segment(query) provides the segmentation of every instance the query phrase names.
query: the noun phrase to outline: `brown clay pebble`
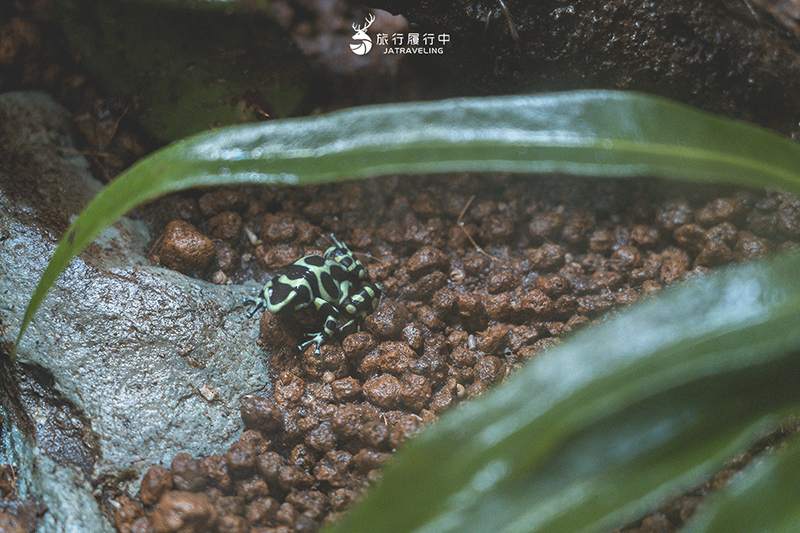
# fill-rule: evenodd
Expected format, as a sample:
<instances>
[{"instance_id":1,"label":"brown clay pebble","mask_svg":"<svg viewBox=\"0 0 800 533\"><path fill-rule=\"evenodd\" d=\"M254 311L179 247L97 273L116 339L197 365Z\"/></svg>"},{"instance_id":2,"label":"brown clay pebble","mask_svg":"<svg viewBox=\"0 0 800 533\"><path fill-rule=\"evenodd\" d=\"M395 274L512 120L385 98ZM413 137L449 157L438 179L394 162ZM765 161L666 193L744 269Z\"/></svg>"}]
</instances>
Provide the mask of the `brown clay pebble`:
<instances>
[{"instance_id":1,"label":"brown clay pebble","mask_svg":"<svg viewBox=\"0 0 800 533\"><path fill-rule=\"evenodd\" d=\"M730 198L720 198L714 200L700 209L695 214L695 218L699 224L706 226L711 226L723 222L735 222L739 220L744 212L744 207L740 200Z\"/></svg>"},{"instance_id":2,"label":"brown clay pebble","mask_svg":"<svg viewBox=\"0 0 800 533\"><path fill-rule=\"evenodd\" d=\"M693 251L698 251L702 249L706 241L706 230L699 224L690 223L680 226L673 231L673 238L678 245Z\"/></svg>"},{"instance_id":3,"label":"brown clay pebble","mask_svg":"<svg viewBox=\"0 0 800 533\"><path fill-rule=\"evenodd\" d=\"M224 455L214 453L201 460L201 466L206 477L218 488L227 491L233 484Z\"/></svg>"},{"instance_id":4,"label":"brown clay pebble","mask_svg":"<svg viewBox=\"0 0 800 533\"><path fill-rule=\"evenodd\" d=\"M337 489L330 492L329 497L329 505L334 512L342 511L354 500L355 496L354 491L343 488Z\"/></svg>"},{"instance_id":5,"label":"brown clay pebble","mask_svg":"<svg viewBox=\"0 0 800 533\"><path fill-rule=\"evenodd\" d=\"M671 231L678 227L691 221L693 217L693 212L684 198L679 199L671 200L666 202L659 207L656 213L655 221L656 225L665 230Z\"/></svg>"},{"instance_id":6,"label":"brown clay pebble","mask_svg":"<svg viewBox=\"0 0 800 533\"><path fill-rule=\"evenodd\" d=\"M656 532L667 531L671 531L673 527L668 518L664 515L660 513L656 513L643 519L641 527L641 531L645 532L650 531Z\"/></svg>"},{"instance_id":7,"label":"brown clay pebble","mask_svg":"<svg viewBox=\"0 0 800 533\"><path fill-rule=\"evenodd\" d=\"M250 502L260 498L263 498L269 496L269 489L264 479L256 478L251 478L247 479L241 480L235 486L235 495L246 502Z\"/></svg>"},{"instance_id":8,"label":"brown clay pebble","mask_svg":"<svg viewBox=\"0 0 800 533\"><path fill-rule=\"evenodd\" d=\"M235 242L240 236L242 225L242 219L239 214L231 211L226 211L216 215L209 220L208 225L208 233L211 238L231 242Z\"/></svg>"},{"instance_id":9,"label":"brown clay pebble","mask_svg":"<svg viewBox=\"0 0 800 533\"><path fill-rule=\"evenodd\" d=\"M399 400L406 409L414 413L419 413L422 409L426 407L432 396L432 389L430 384L425 377L415 374L405 374L402 378L402 388L399 394Z\"/></svg>"},{"instance_id":10,"label":"brown clay pebble","mask_svg":"<svg viewBox=\"0 0 800 533\"><path fill-rule=\"evenodd\" d=\"M17 518L1 510L0 511L0 531L4 533L26 533L26 531L17 519Z\"/></svg>"},{"instance_id":11,"label":"brown clay pebble","mask_svg":"<svg viewBox=\"0 0 800 533\"><path fill-rule=\"evenodd\" d=\"M238 252L226 244L220 241L215 241L214 243L216 251L214 263L214 268L222 271L227 274L232 274L239 265L240 257Z\"/></svg>"},{"instance_id":12,"label":"brown clay pebble","mask_svg":"<svg viewBox=\"0 0 800 533\"><path fill-rule=\"evenodd\" d=\"M284 463L283 459L277 452L268 451L256 457L256 466L259 474L265 478L268 484L273 485L277 484L279 477L280 470Z\"/></svg>"},{"instance_id":13,"label":"brown clay pebble","mask_svg":"<svg viewBox=\"0 0 800 533\"><path fill-rule=\"evenodd\" d=\"M390 302L382 302L378 309L373 313L367 316L365 320L365 328L382 340L399 339L404 328L409 321L409 312L405 305L399 303L388 301Z\"/></svg>"},{"instance_id":14,"label":"brown clay pebble","mask_svg":"<svg viewBox=\"0 0 800 533\"><path fill-rule=\"evenodd\" d=\"M390 440L392 447L396 449L401 444L416 434L419 430L422 424L422 420L419 416L413 415L406 415L396 424L392 430Z\"/></svg>"},{"instance_id":15,"label":"brown clay pebble","mask_svg":"<svg viewBox=\"0 0 800 533\"><path fill-rule=\"evenodd\" d=\"M216 529L217 533L248 533L250 529L245 518L241 516L225 515L220 518L217 524Z\"/></svg>"},{"instance_id":16,"label":"brown clay pebble","mask_svg":"<svg viewBox=\"0 0 800 533\"><path fill-rule=\"evenodd\" d=\"M297 513L293 505L289 503L282 503L280 506L276 514L275 520L277 524L285 526L288 528L294 528L297 517Z\"/></svg>"},{"instance_id":17,"label":"brown clay pebble","mask_svg":"<svg viewBox=\"0 0 800 533\"><path fill-rule=\"evenodd\" d=\"M171 471L174 484L181 491L196 491L205 487L207 481L200 461L187 453L181 452L176 455L171 464Z\"/></svg>"},{"instance_id":18,"label":"brown clay pebble","mask_svg":"<svg viewBox=\"0 0 800 533\"><path fill-rule=\"evenodd\" d=\"M490 294L497 294L513 289L519 282L518 277L512 272L504 270L493 274L487 279L487 287Z\"/></svg>"},{"instance_id":19,"label":"brown clay pebble","mask_svg":"<svg viewBox=\"0 0 800 533\"><path fill-rule=\"evenodd\" d=\"M267 268L273 270L288 267L304 256L302 250L299 246L271 246L262 254L262 261Z\"/></svg>"},{"instance_id":20,"label":"brown clay pebble","mask_svg":"<svg viewBox=\"0 0 800 533\"><path fill-rule=\"evenodd\" d=\"M325 482L333 487L345 487L349 479L349 469L352 459L352 455L345 451L342 450L338 451L328 451L317 464L314 469L314 476L319 481Z\"/></svg>"},{"instance_id":21,"label":"brown clay pebble","mask_svg":"<svg viewBox=\"0 0 800 533\"><path fill-rule=\"evenodd\" d=\"M198 201L199 209L204 216L211 216L226 211L234 211L241 212L248 207L248 198L244 190L238 189L217 189L202 195Z\"/></svg>"},{"instance_id":22,"label":"brown clay pebble","mask_svg":"<svg viewBox=\"0 0 800 533\"><path fill-rule=\"evenodd\" d=\"M362 449L353 459L353 461L359 471L366 472L379 468L389 459L390 455L391 454L374 451L375 450Z\"/></svg>"},{"instance_id":23,"label":"brown clay pebble","mask_svg":"<svg viewBox=\"0 0 800 533\"><path fill-rule=\"evenodd\" d=\"M299 330L295 321L289 322L273 315L266 310L261 317L259 324L259 342L261 346L282 355L291 356L295 352Z\"/></svg>"},{"instance_id":24,"label":"brown clay pebble","mask_svg":"<svg viewBox=\"0 0 800 533\"><path fill-rule=\"evenodd\" d=\"M540 242L553 240L557 235L563 224L563 220L560 214L549 212L535 214L529 225L529 233Z\"/></svg>"},{"instance_id":25,"label":"brown clay pebble","mask_svg":"<svg viewBox=\"0 0 800 533\"><path fill-rule=\"evenodd\" d=\"M769 242L765 239L757 236L752 233L745 231L740 232L734 250L734 258L738 261L742 261L754 259L768 255L772 251L772 247Z\"/></svg>"},{"instance_id":26,"label":"brown clay pebble","mask_svg":"<svg viewBox=\"0 0 800 533\"><path fill-rule=\"evenodd\" d=\"M402 291L403 298L413 301L423 301L429 299L435 292L446 284L447 280L447 275L439 271L434 271L424 276L414 283L405 286Z\"/></svg>"},{"instance_id":27,"label":"brown clay pebble","mask_svg":"<svg viewBox=\"0 0 800 533\"><path fill-rule=\"evenodd\" d=\"M641 247L651 247L657 245L661 237L658 228L640 224L633 226L631 233L631 238L635 244Z\"/></svg>"},{"instance_id":28,"label":"brown clay pebble","mask_svg":"<svg viewBox=\"0 0 800 533\"><path fill-rule=\"evenodd\" d=\"M412 362L416 358L416 354L406 343L389 341L382 343L379 347L380 358L378 364L380 369L384 372L400 375L406 372L409 368Z\"/></svg>"},{"instance_id":29,"label":"brown clay pebble","mask_svg":"<svg viewBox=\"0 0 800 533\"><path fill-rule=\"evenodd\" d=\"M328 502L327 496L319 491L312 490L304 493L292 493L286 496L286 501L291 504L302 514L312 519L317 520L321 518Z\"/></svg>"},{"instance_id":30,"label":"brown clay pebble","mask_svg":"<svg viewBox=\"0 0 800 533\"><path fill-rule=\"evenodd\" d=\"M163 496L150 514L151 525L154 533L199 533L211 530L217 522L217 512L205 494L182 491L169 491Z\"/></svg>"},{"instance_id":31,"label":"brown clay pebble","mask_svg":"<svg viewBox=\"0 0 800 533\"><path fill-rule=\"evenodd\" d=\"M306 472L297 466L287 465L288 466L281 467L279 471L278 482L281 489L288 492L293 489L302 489L311 486L313 482L313 478Z\"/></svg>"},{"instance_id":32,"label":"brown clay pebble","mask_svg":"<svg viewBox=\"0 0 800 533\"><path fill-rule=\"evenodd\" d=\"M423 346L425 336L419 324L415 323L409 323L403 330L401 336L403 341L413 349L413 350L418 352Z\"/></svg>"},{"instance_id":33,"label":"brown clay pebble","mask_svg":"<svg viewBox=\"0 0 800 533\"><path fill-rule=\"evenodd\" d=\"M156 503L166 491L172 488L173 482L172 475L168 469L162 466L156 465L149 468L142 479L138 496L141 501L146 505L152 505Z\"/></svg>"},{"instance_id":34,"label":"brown clay pebble","mask_svg":"<svg viewBox=\"0 0 800 533\"><path fill-rule=\"evenodd\" d=\"M346 337L342 343L342 347L348 359L353 360L360 360L377 347L377 339L370 333L363 331L361 332L355 333Z\"/></svg>"},{"instance_id":35,"label":"brown clay pebble","mask_svg":"<svg viewBox=\"0 0 800 533\"><path fill-rule=\"evenodd\" d=\"M707 241L715 241L723 243L730 247L734 246L738 238L738 231L734 225L728 222L723 222L707 230L705 236Z\"/></svg>"},{"instance_id":36,"label":"brown clay pebble","mask_svg":"<svg viewBox=\"0 0 800 533\"><path fill-rule=\"evenodd\" d=\"M251 474L255 466L256 454L253 447L250 443L238 441L232 444L229 449L225 454L225 461L229 471L236 477L241 478L245 477Z\"/></svg>"},{"instance_id":37,"label":"brown clay pebble","mask_svg":"<svg viewBox=\"0 0 800 533\"><path fill-rule=\"evenodd\" d=\"M260 396L249 395L242 398L240 408L241 417L246 428L253 429L267 435L281 429L283 422L283 418L277 406L274 401Z\"/></svg>"},{"instance_id":38,"label":"brown clay pebble","mask_svg":"<svg viewBox=\"0 0 800 533\"><path fill-rule=\"evenodd\" d=\"M383 409L388 410L396 409L399 405L399 400L402 386L398 378L392 375L384 374L368 380L363 386L364 392L368 400L375 405Z\"/></svg>"},{"instance_id":39,"label":"brown clay pebble","mask_svg":"<svg viewBox=\"0 0 800 533\"><path fill-rule=\"evenodd\" d=\"M336 437L332 431L330 423L326 422L321 424L316 428L308 433L305 440L308 447L318 453L323 453L332 449L333 449L336 444Z\"/></svg>"},{"instance_id":40,"label":"brown clay pebble","mask_svg":"<svg viewBox=\"0 0 800 533\"><path fill-rule=\"evenodd\" d=\"M461 320L464 327L468 332L475 332L485 329L488 325L488 316L481 296L477 294L459 294L456 299L457 301L456 307L458 316Z\"/></svg>"},{"instance_id":41,"label":"brown clay pebble","mask_svg":"<svg viewBox=\"0 0 800 533\"><path fill-rule=\"evenodd\" d=\"M205 492L214 505L219 516L243 514L245 503L242 497L237 495L225 496L212 489L212 490Z\"/></svg>"},{"instance_id":42,"label":"brown clay pebble","mask_svg":"<svg viewBox=\"0 0 800 533\"><path fill-rule=\"evenodd\" d=\"M296 225L290 218L269 214L262 217L262 227L261 236L263 241L268 244L290 243L295 242L296 229Z\"/></svg>"},{"instance_id":43,"label":"brown clay pebble","mask_svg":"<svg viewBox=\"0 0 800 533\"><path fill-rule=\"evenodd\" d=\"M334 399L338 402L341 403L358 399L361 395L362 389L360 382L349 375L348 377L332 382L331 387Z\"/></svg>"},{"instance_id":44,"label":"brown clay pebble","mask_svg":"<svg viewBox=\"0 0 800 533\"><path fill-rule=\"evenodd\" d=\"M709 267L713 267L726 264L733 260L733 252L728 246L721 242L713 241L708 241L698 255L695 260L694 264Z\"/></svg>"},{"instance_id":45,"label":"brown clay pebble","mask_svg":"<svg viewBox=\"0 0 800 533\"><path fill-rule=\"evenodd\" d=\"M279 502L274 498L268 497L258 499L248 504L245 511L245 516L248 522L254 526L265 526L269 523L274 522L278 510L280 506Z\"/></svg>"},{"instance_id":46,"label":"brown clay pebble","mask_svg":"<svg viewBox=\"0 0 800 533\"><path fill-rule=\"evenodd\" d=\"M555 271L564 265L565 259L565 250L559 245L549 243L545 243L540 247L533 250L528 254L534 268L541 272L551 272Z\"/></svg>"},{"instance_id":47,"label":"brown clay pebble","mask_svg":"<svg viewBox=\"0 0 800 533\"><path fill-rule=\"evenodd\" d=\"M119 506L114 513L114 522L117 529L121 531L129 529L136 520L144 515L145 511L141 504L132 500L128 497L124 495L116 500L117 505ZM0 527L0 531L5 532L6 530Z\"/></svg>"},{"instance_id":48,"label":"brown clay pebble","mask_svg":"<svg viewBox=\"0 0 800 533\"><path fill-rule=\"evenodd\" d=\"M337 410L332 419L331 424L332 431L341 439L350 439L355 437L359 434L361 427L361 415L358 409L352 404L348 404Z\"/></svg>"},{"instance_id":49,"label":"brown clay pebble","mask_svg":"<svg viewBox=\"0 0 800 533\"><path fill-rule=\"evenodd\" d=\"M387 443L390 435L390 431L386 424L377 420L372 420L363 424L361 431L361 437L365 445L374 449L380 449Z\"/></svg>"},{"instance_id":50,"label":"brown clay pebble","mask_svg":"<svg viewBox=\"0 0 800 533\"><path fill-rule=\"evenodd\" d=\"M485 383L491 384L502 376L504 369L504 365L498 357L494 356L485 356L478 361L475 366L475 378Z\"/></svg>"},{"instance_id":51,"label":"brown clay pebble","mask_svg":"<svg viewBox=\"0 0 800 533\"><path fill-rule=\"evenodd\" d=\"M447 255L439 249L427 246L421 248L411 256L407 264L408 271L412 278L419 278L435 270L444 271L449 268L449 259Z\"/></svg>"},{"instance_id":52,"label":"brown clay pebble","mask_svg":"<svg viewBox=\"0 0 800 533\"><path fill-rule=\"evenodd\" d=\"M302 397L305 391L305 381L294 374L290 372L282 372L275 384L275 391L274 395L276 403L280 407L298 403Z\"/></svg>"},{"instance_id":53,"label":"brown clay pebble","mask_svg":"<svg viewBox=\"0 0 800 533\"><path fill-rule=\"evenodd\" d=\"M169 268L186 273L206 268L215 256L216 248L211 240L199 232L192 224L182 221L172 221L167 226L160 240L160 245L157 252L161 264Z\"/></svg>"}]
</instances>

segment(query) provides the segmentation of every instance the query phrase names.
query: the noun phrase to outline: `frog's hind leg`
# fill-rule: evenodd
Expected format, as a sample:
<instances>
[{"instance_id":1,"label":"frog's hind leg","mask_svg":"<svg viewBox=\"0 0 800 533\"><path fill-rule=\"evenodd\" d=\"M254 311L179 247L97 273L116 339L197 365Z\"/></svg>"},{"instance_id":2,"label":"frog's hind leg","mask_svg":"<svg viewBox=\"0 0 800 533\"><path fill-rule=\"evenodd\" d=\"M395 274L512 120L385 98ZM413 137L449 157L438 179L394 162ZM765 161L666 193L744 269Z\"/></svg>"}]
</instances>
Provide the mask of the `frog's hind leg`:
<instances>
[{"instance_id":1,"label":"frog's hind leg","mask_svg":"<svg viewBox=\"0 0 800 533\"><path fill-rule=\"evenodd\" d=\"M311 344L316 343L317 345L315 353L319 353L321 345L331 338L336 330L339 315L339 311L332 304L321 298L316 298L313 303L318 312L322 313L325 317L322 331L313 335L311 339L303 343L298 347L302 351Z\"/></svg>"},{"instance_id":2,"label":"frog's hind leg","mask_svg":"<svg viewBox=\"0 0 800 533\"><path fill-rule=\"evenodd\" d=\"M376 310L381 297L382 291L380 284L374 283L362 288L359 292L352 295L343 301L341 306L346 314L352 318L342 326L342 330L356 322L360 331L361 323L366 316Z\"/></svg>"}]
</instances>

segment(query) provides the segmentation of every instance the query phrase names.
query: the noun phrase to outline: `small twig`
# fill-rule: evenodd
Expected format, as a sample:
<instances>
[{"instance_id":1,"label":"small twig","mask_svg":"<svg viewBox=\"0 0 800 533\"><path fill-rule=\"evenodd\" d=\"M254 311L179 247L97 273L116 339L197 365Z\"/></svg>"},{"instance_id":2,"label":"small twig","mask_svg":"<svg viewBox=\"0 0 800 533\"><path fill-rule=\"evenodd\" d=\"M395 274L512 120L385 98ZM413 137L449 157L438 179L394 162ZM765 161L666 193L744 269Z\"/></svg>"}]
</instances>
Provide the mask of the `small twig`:
<instances>
[{"instance_id":1,"label":"small twig","mask_svg":"<svg viewBox=\"0 0 800 533\"><path fill-rule=\"evenodd\" d=\"M120 123L122 119L127 113L131 106L130 102L125 108L122 113L116 121L113 128L111 135L106 143L106 147L108 146L115 135Z\"/></svg>"},{"instance_id":2,"label":"small twig","mask_svg":"<svg viewBox=\"0 0 800 533\"><path fill-rule=\"evenodd\" d=\"M5 459L11 472L12 477L13 489L14 493L12 499L16 499L19 493L18 490L18 478L15 469L13 465L9 459L5 448L3 451Z\"/></svg>"},{"instance_id":3,"label":"small twig","mask_svg":"<svg viewBox=\"0 0 800 533\"><path fill-rule=\"evenodd\" d=\"M60 147L56 147L57 151L77 154L85 156L100 157L111 157L114 155L107 152L99 152L83 150L79 150L72 148Z\"/></svg>"},{"instance_id":4,"label":"small twig","mask_svg":"<svg viewBox=\"0 0 800 533\"><path fill-rule=\"evenodd\" d=\"M742 0L743 2L749 10L751 14L756 21L760 22L760 18L753 7L750 1L748 0Z\"/></svg>"},{"instance_id":5,"label":"small twig","mask_svg":"<svg viewBox=\"0 0 800 533\"><path fill-rule=\"evenodd\" d=\"M352 252L355 254L360 255L365 258L369 258L375 261L384 265L390 265L390 263L389 262L371 254L364 252Z\"/></svg>"},{"instance_id":6,"label":"small twig","mask_svg":"<svg viewBox=\"0 0 800 533\"><path fill-rule=\"evenodd\" d=\"M162 233L156 240L151 247L146 255L146 257L148 261L148 263L152 264L152 259L153 253L158 246L161 242L164 237L165 233Z\"/></svg>"},{"instance_id":7,"label":"small twig","mask_svg":"<svg viewBox=\"0 0 800 533\"><path fill-rule=\"evenodd\" d=\"M755 10L752 4L749 0L740 0L742 4L746 6L754 20L760 23L761 20L758 14ZM726 8L730 10L735 9L728 4L727 0L725 0L724 3Z\"/></svg>"},{"instance_id":8,"label":"small twig","mask_svg":"<svg viewBox=\"0 0 800 533\"><path fill-rule=\"evenodd\" d=\"M462 230L465 234L469 240L476 249L478 251L495 262L499 260L486 252L480 247L469 233L464 226L464 223L462 219L466 212L469 207L475 198L475 195L472 195L460 213L456 223Z\"/></svg>"},{"instance_id":9,"label":"small twig","mask_svg":"<svg viewBox=\"0 0 800 533\"><path fill-rule=\"evenodd\" d=\"M475 198L477 196L473 195L472 195L462 209L456 222L459 225L463 227L463 222L462 220L467 210Z\"/></svg>"},{"instance_id":10,"label":"small twig","mask_svg":"<svg viewBox=\"0 0 800 533\"><path fill-rule=\"evenodd\" d=\"M508 24L511 35L516 44L519 45L519 37L509 11L503 0L497 0L503 11L507 19Z\"/></svg>"}]
</instances>

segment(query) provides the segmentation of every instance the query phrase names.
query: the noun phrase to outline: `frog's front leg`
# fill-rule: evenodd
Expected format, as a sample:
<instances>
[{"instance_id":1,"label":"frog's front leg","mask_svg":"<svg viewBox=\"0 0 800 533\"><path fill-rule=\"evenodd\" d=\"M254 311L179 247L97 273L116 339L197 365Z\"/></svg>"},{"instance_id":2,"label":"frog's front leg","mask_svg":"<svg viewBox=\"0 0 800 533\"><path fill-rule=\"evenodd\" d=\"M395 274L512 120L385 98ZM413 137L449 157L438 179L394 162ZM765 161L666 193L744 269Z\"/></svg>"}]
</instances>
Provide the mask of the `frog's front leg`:
<instances>
[{"instance_id":1,"label":"frog's front leg","mask_svg":"<svg viewBox=\"0 0 800 533\"><path fill-rule=\"evenodd\" d=\"M364 286L359 292L353 294L342 302L342 308L351 318L347 323L342 326L342 330L356 322L360 331L360 321L364 319L366 315L376 310L381 297L382 291L380 284L375 283Z\"/></svg>"},{"instance_id":2,"label":"frog's front leg","mask_svg":"<svg viewBox=\"0 0 800 533\"><path fill-rule=\"evenodd\" d=\"M315 353L319 353L321 345L333 336L336 329L339 315L339 311L329 302L321 298L315 298L313 303L319 313L323 313L325 317L323 329L309 340L303 343L298 347L301 352L309 345L315 343L317 344Z\"/></svg>"},{"instance_id":3,"label":"frog's front leg","mask_svg":"<svg viewBox=\"0 0 800 533\"><path fill-rule=\"evenodd\" d=\"M244 297L244 305L252 304L256 305L251 309L247 315L248 318L252 318L256 312L260 309L266 309L268 301L263 297L263 291L255 299Z\"/></svg>"}]
</instances>

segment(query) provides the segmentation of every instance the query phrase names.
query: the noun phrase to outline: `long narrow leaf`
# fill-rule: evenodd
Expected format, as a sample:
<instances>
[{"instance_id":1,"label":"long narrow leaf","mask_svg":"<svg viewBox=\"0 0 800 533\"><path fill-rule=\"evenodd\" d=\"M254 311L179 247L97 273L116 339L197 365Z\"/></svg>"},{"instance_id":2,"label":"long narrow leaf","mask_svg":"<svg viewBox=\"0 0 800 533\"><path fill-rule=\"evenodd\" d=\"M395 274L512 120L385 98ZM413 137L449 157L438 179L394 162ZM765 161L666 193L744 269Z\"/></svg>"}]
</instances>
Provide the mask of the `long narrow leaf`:
<instances>
[{"instance_id":1,"label":"long narrow leaf","mask_svg":"<svg viewBox=\"0 0 800 533\"><path fill-rule=\"evenodd\" d=\"M699 514L687 528L686 533L751 533L759 531L767 531L771 533L796 533L800 524L800 494L797 489L800 484L800 447L796 441L793 446L777 456L764 459L749 467L718 495L712 503Z\"/></svg>"},{"instance_id":2,"label":"long narrow leaf","mask_svg":"<svg viewBox=\"0 0 800 533\"><path fill-rule=\"evenodd\" d=\"M367 498L327 531L334 533L377 531L385 533L428 532L589 532L612 527L711 474L725 459L800 405L800 355L800 276L800 255L726 270L673 289L659 299L631 309L543 354L507 383L482 398L444 416L397 455Z\"/></svg>"},{"instance_id":3,"label":"long narrow leaf","mask_svg":"<svg viewBox=\"0 0 800 533\"><path fill-rule=\"evenodd\" d=\"M145 201L167 193L196 186L242 183L305 184L406 172L420 173L465 170L531 172L565 172L594 176L625 176L654 175L693 180L710 180L756 186L770 185L800 191L800 148L792 142L748 124L724 119L657 97L625 92L588 91L545 95L455 100L360 108L308 119L294 119L215 130L172 144L136 164L100 193L68 229L32 296L20 328L17 345L40 303L72 257L121 215Z\"/></svg>"}]
</instances>

